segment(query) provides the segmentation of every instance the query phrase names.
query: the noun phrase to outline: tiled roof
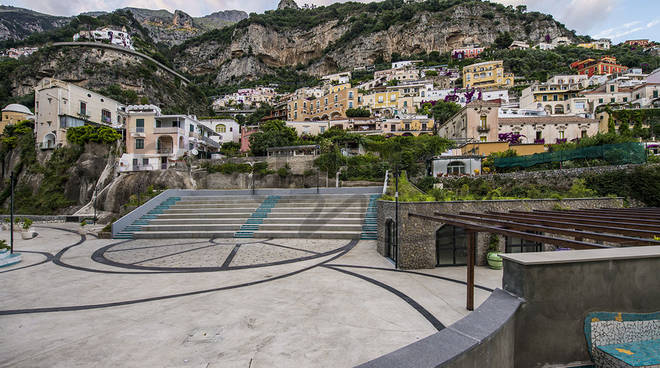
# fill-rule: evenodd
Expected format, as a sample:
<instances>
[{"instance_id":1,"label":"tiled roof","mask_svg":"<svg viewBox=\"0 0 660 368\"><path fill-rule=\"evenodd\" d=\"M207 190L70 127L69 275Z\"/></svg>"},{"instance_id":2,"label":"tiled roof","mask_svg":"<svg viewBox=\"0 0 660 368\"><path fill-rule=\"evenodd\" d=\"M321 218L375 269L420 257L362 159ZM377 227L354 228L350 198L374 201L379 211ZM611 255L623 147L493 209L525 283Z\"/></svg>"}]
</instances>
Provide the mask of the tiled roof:
<instances>
[{"instance_id":1,"label":"tiled roof","mask_svg":"<svg viewBox=\"0 0 660 368\"><path fill-rule=\"evenodd\" d=\"M595 123L599 123L599 121L595 119L592 119L575 116L525 116L527 117L511 118L499 118L499 125L510 125L533 124L559 124L566 123L564 124L579 123L584 124Z\"/></svg>"}]
</instances>

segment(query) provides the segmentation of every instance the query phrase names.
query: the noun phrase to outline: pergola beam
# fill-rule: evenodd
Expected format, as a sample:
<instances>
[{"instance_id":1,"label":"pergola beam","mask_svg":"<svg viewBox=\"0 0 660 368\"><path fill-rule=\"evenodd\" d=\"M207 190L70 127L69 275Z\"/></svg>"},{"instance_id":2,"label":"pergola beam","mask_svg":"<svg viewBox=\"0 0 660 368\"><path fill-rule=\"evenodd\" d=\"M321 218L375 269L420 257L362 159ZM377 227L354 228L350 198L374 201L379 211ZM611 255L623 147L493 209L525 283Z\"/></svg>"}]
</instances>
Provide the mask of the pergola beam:
<instances>
[{"instance_id":1,"label":"pergola beam","mask_svg":"<svg viewBox=\"0 0 660 368\"><path fill-rule=\"evenodd\" d=\"M601 231L605 233L613 233L638 237L651 238L658 233L657 232L609 226L582 224L564 221L552 220L541 218L536 218L532 216L522 216L510 214L504 214L495 212L481 213L462 212L459 214L466 215L502 219L515 221L523 223L529 223L539 225L549 226L561 228L578 229L583 229L593 231Z\"/></svg>"},{"instance_id":2,"label":"pergola beam","mask_svg":"<svg viewBox=\"0 0 660 368\"><path fill-rule=\"evenodd\" d=\"M540 219L552 220L556 220L559 218L561 220L566 220L575 223L613 226L632 229L644 230L656 233L660 231L660 229L656 226L639 224L628 222L606 221L596 219L598 218L589 219L585 219L569 215L557 216L538 214L533 212L517 211L510 211L509 213L513 215L521 216Z\"/></svg>"},{"instance_id":3,"label":"pergola beam","mask_svg":"<svg viewBox=\"0 0 660 368\"><path fill-rule=\"evenodd\" d=\"M492 226L477 224L472 222L457 220L444 216L430 216L412 213L408 213L408 217L415 217L431 221L443 223L464 228L464 229L479 232L484 232L513 237L540 243L549 244L577 249L597 249L612 248L609 246L574 240L550 237L542 235L534 234L521 231L506 229Z\"/></svg>"},{"instance_id":4,"label":"pergola beam","mask_svg":"<svg viewBox=\"0 0 660 368\"><path fill-rule=\"evenodd\" d=\"M562 228L529 224L524 224L513 221L487 218L476 215L471 216L465 215L459 215L437 212L435 212L435 215L446 217L450 216L462 220L487 223L493 225L499 225L516 230L531 230L546 233L550 233L574 237L575 238L585 238L616 243L629 246L634 245L660 245L660 241L655 240L648 238L641 238L587 231L577 230L570 230Z\"/></svg>"}]
</instances>

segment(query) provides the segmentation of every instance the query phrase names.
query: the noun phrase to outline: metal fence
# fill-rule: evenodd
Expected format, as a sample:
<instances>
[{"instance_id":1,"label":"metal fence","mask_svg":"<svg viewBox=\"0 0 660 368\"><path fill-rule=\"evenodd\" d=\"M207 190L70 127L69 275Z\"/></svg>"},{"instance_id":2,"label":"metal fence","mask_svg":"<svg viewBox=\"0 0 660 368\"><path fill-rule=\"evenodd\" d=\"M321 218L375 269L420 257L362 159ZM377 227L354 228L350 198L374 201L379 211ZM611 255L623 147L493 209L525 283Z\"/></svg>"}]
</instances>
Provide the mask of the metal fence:
<instances>
[{"instance_id":1,"label":"metal fence","mask_svg":"<svg viewBox=\"0 0 660 368\"><path fill-rule=\"evenodd\" d=\"M588 147L571 150L556 151L517 157L494 158L494 166L497 168L520 167L531 167L540 164L555 162L559 162L582 159L602 159L612 165L633 164L638 164L646 162L646 153L644 144L632 142L630 143L612 144Z\"/></svg>"}]
</instances>

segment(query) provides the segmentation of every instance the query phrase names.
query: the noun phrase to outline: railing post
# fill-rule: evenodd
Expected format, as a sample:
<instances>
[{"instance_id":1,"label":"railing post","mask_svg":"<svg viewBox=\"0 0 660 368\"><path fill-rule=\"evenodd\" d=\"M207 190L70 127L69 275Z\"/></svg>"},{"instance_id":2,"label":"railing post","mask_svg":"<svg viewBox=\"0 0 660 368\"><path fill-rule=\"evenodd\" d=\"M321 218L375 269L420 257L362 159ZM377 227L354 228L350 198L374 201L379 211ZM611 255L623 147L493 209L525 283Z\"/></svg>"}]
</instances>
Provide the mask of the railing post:
<instances>
[{"instance_id":1,"label":"railing post","mask_svg":"<svg viewBox=\"0 0 660 368\"><path fill-rule=\"evenodd\" d=\"M474 286L475 256L476 234L474 231L469 230L467 231L468 239L468 246L467 253L468 251L467 278L467 301L466 306L467 310L472 311L474 310Z\"/></svg>"}]
</instances>

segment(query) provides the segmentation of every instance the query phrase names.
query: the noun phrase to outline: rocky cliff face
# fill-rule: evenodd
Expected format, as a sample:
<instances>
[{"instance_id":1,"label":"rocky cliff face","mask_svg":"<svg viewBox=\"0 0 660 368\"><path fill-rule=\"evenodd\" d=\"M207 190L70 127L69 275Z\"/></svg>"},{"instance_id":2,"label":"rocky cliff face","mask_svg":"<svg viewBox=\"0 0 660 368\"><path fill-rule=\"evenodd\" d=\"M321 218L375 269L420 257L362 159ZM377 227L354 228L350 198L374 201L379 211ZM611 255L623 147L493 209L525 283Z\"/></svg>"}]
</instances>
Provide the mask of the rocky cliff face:
<instances>
[{"instance_id":1,"label":"rocky cliff face","mask_svg":"<svg viewBox=\"0 0 660 368\"><path fill-rule=\"evenodd\" d=\"M552 38L564 36L574 39L574 34L546 15L528 16L511 10L495 11L490 3L480 2L464 2L440 12L424 11L417 12L407 22L397 22L385 30L351 36L359 28L356 24L359 14L327 20L310 28L300 27L286 28L273 26L264 21L250 21L241 23L234 29L230 40L212 38L201 43L190 42L185 44L175 60L177 67L192 74L215 73L217 83L227 83L234 79L249 79L256 75L271 72L277 67L302 65L305 72L316 75L373 64L379 58L388 61L393 53L408 55L435 51L446 52L456 47L472 44L491 45L500 32L509 32L517 39L540 43L548 34ZM303 17L311 10L298 10ZM364 10L365 16L379 17Z\"/></svg>"},{"instance_id":2,"label":"rocky cliff face","mask_svg":"<svg viewBox=\"0 0 660 368\"><path fill-rule=\"evenodd\" d=\"M149 103L158 105L167 111L177 109L184 112L188 110L192 112L203 113L208 110L207 102L204 98L196 95L194 89L182 86L172 75L164 71L136 56L113 50L88 48L61 47L63 48L45 48L26 59L11 77L11 94L15 96L23 96L33 92L33 88L42 77L51 77L74 83L79 86L93 90L100 90L112 85L119 85L122 89L135 91L140 97L145 97Z\"/></svg>"},{"instance_id":3,"label":"rocky cliff face","mask_svg":"<svg viewBox=\"0 0 660 368\"><path fill-rule=\"evenodd\" d=\"M155 43L164 43L170 45L177 45L187 40L210 30L221 28L239 21L248 17L247 13L240 11L232 11L218 12L199 18L194 18L180 10L176 10L173 14L165 10L154 10L138 8L125 8L148 32Z\"/></svg>"},{"instance_id":4,"label":"rocky cliff face","mask_svg":"<svg viewBox=\"0 0 660 368\"><path fill-rule=\"evenodd\" d=\"M25 9L8 6L0 5L0 40L7 40L12 39L17 40L21 40L35 32L41 32L57 28L65 25L70 22L70 18L53 16Z\"/></svg>"},{"instance_id":5,"label":"rocky cliff face","mask_svg":"<svg viewBox=\"0 0 660 368\"><path fill-rule=\"evenodd\" d=\"M294 0L281 0L278 5L278 10L287 9L300 9Z\"/></svg>"}]
</instances>

